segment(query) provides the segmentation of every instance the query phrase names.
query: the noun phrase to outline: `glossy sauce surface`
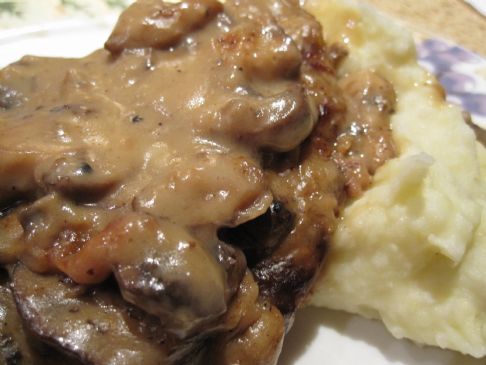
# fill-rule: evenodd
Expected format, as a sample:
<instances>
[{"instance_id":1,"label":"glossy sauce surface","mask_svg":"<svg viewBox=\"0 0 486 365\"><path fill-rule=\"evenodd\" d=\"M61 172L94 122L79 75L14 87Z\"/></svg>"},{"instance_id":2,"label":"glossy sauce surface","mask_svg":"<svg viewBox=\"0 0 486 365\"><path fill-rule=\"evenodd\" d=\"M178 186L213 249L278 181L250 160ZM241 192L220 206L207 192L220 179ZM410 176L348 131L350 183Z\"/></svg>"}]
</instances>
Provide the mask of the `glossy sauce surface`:
<instances>
[{"instance_id":1,"label":"glossy sauce surface","mask_svg":"<svg viewBox=\"0 0 486 365\"><path fill-rule=\"evenodd\" d=\"M212 363L270 364L276 361L284 333L285 318L292 315L319 269L340 208L349 196L358 196L370 183L376 168L395 154L388 123L395 97L391 84L369 70L337 82L335 68L345 53L339 46L328 46L323 42L321 26L294 1L234 0L221 4L213 0L196 0L170 4L155 0L141 0L123 13L104 49L81 59L40 58L27 56L0 72L0 202L3 211L0 221L0 259L5 265L20 261L25 265L13 270L14 294L24 317L51 342L89 364L122 363L115 359L92 357L90 348L63 345L58 326L49 331L39 317L46 317L45 293L24 303L30 290L18 277L41 274L66 274L77 286L91 288L114 278L116 289L108 295L121 295L125 304L115 305L114 313L133 306L160 321L160 330L176 340L163 349L167 363L180 361L176 347L192 346L191 355L205 343ZM96 292L81 300L89 311L96 312ZM53 279L37 278L55 291L65 293ZM101 311L99 319L125 326L118 317L106 320ZM29 313L31 302L39 300L37 313ZM263 349L255 360L254 346ZM146 346L158 347L151 339Z\"/></svg>"}]
</instances>

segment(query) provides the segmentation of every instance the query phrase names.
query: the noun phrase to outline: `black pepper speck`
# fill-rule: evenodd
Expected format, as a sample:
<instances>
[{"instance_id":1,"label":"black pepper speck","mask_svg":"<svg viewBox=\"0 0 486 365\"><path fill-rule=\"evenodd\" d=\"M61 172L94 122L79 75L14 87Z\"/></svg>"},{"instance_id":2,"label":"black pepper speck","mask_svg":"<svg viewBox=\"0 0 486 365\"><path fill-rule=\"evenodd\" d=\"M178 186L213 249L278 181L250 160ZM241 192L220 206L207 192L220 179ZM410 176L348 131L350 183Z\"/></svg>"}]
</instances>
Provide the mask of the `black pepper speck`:
<instances>
[{"instance_id":1,"label":"black pepper speck","mask_svg":"<svg viewBox=\"0 0 486 365\"><path fill-rule=\"evenodd\" d=\"M131 120L133 124L134 123L138 123L144 120L143 119L141 116L137 115L136 115L134 116L133 116Z\"/></svg>"}]
</instances>

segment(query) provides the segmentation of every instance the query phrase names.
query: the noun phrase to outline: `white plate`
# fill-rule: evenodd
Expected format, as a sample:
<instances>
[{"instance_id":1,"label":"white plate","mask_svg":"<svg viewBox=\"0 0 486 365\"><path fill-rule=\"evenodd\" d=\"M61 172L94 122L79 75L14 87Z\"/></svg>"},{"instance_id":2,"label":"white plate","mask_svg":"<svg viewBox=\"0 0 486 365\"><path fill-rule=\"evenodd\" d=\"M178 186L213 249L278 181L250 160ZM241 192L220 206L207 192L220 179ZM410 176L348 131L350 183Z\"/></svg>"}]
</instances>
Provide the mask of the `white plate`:
<instances>
[{"instance_id":1,"label":"white plate","mask_svg":"<svg viewBox=\"0 0 486 365\"><path fill-rule=\"evenodd\" d=\"M486 361L469 358L447 351L431 348L422 348L406 340L397 340L391 337L381 323L338 312L320 309L308 308L299 312L293 327L286 339L279 365L357 365L484 365ZM39 26L19 28L0 32L0 67L15 61L25 54L48 56L77 57L83 56L102 46L110 31L114 17L94 21L74 20L52 23Z\"/></svg>"}]
</instances>

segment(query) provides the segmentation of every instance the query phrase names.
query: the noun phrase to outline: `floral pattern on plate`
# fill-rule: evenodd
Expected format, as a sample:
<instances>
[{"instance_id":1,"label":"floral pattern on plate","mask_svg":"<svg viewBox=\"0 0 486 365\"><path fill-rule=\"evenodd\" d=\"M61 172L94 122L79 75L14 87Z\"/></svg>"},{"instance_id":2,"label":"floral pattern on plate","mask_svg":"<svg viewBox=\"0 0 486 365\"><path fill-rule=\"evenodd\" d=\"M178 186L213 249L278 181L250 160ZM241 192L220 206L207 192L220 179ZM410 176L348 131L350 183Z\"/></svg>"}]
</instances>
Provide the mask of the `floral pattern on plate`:
<instances>
[{"instance_id":1,"label":"floral pattern on plate","mask_svg":"<svg viewBox=\"0 0 486 365\"><path fill-rule=\"evenodd\" d=\"M417 45L420 63L428 70L432 73L435 74L445 89L449 101L459 105L472 114L473 121L481 127L486 129L486 60L474 53L458 46L439 39L426 39Z\"/></svg>"},{"instance_id":2,"label":"floral pattern on plate","mask_svg":"<svg viewBox=\"0 0 486 365\"><path fill-rule=\"evenodd\" d=\"M117 12L129 5L134 0L0 0L0 29L28 26L45 23L61 19L76 17L79 18L89 18L100 17Z\"/></svg>"}]
</instances>

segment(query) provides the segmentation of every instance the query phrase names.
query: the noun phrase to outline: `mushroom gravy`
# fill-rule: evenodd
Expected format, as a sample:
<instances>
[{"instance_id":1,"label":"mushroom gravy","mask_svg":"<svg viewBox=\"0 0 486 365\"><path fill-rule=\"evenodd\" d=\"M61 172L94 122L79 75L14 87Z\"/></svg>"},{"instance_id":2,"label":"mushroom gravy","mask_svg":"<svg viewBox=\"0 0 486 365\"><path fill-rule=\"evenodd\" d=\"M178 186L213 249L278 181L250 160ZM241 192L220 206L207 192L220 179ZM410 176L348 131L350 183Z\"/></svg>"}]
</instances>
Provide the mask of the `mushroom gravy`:
<instances>
[{"instance_id":1,"label":"mushroom gravy","mask_svg":"<svg viewBox=\"0 0 486 365\"><path fill-rule=\"evenodd\" d=\"M395 153L388 122L396 101L392 85L375 73L367 70L338 80L335 70L346 53L341 46L324 44L321 25L293 0L229 0L224 5L214 0L188 0L177 4L158 0L140 0L123 12L104 48L82 59L43 58L28 56L0 71L0 262L8 269L13 297L28 332L85 364L168 364L200 361L213 364L274 364L277 360L288 321L305 296L325 256L327 242L336 224L340 209L349 197L357 197L370 183L375 170ZM19 345L19 353L34 353L32 349Z\"/></svg>"}]
</instances>

